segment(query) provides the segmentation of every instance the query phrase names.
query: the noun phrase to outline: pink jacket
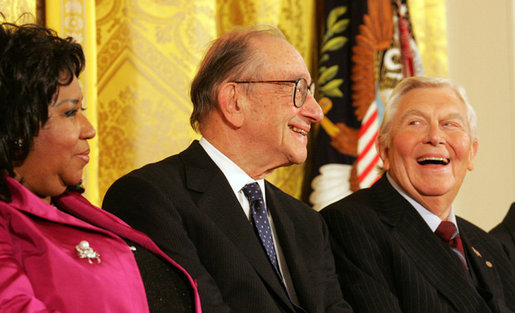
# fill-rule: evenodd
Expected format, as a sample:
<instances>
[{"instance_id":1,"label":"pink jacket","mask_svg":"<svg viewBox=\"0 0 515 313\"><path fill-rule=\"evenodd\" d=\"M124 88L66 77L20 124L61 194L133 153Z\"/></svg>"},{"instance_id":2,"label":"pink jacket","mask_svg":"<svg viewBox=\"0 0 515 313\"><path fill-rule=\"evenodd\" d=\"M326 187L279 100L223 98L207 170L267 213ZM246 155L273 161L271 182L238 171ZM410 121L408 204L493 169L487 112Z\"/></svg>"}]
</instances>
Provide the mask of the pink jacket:
<instances>
[{"instance_id":1,"label":"pink jacket","mask_svg":"<svg viewBox=\"0 0 515 313\"><path fill-rule=\"evenodd\" d=\"M53 200L60 207L64 208L79 218L63 212L41 200L14 179L6 178L12 197L12 202L8 203L0 201L0 312L67 312L95 312L110 313L149 312L144 287L132 252L122 237L132 241L160 256L184 273L189 280L194 291L196 312L201 312L199 297L195 283L186 271L160 250L146 235L133 229L115 216L92 205L78 193L67 193ZM100 263L95 259L80 258L75 247L84 240L99 254Z\"/></svg>"}]
</instances>

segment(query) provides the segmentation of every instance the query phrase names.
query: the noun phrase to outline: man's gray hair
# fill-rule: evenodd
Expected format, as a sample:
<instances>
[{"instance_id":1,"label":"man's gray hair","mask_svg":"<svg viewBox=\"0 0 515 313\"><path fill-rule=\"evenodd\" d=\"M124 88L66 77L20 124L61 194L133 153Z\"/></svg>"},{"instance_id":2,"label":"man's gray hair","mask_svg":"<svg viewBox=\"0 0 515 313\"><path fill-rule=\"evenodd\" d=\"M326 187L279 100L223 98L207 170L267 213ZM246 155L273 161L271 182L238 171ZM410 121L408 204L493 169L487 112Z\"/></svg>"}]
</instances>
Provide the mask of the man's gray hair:
<instances>
[{"instance_id":1,"label":"man's gray hair","mask_svg":"<svg viewBox=\"0 0 515 313\"><path fill-rule=\"evenodd\" d=\"M262 25L237 29L227 33L215 40L202 61L198 72L192 82L190 91L190 95L193 105L193 111L190 117L190 123L194 130L199 131L200 125L207 117L210 111L217 107L218 102L217 95L221 84L226 81L237 80L243 78L247 79L259 76L259 59L255 50L251 46L251 40L258 40L263 36L270 36L280 38L286 40L282 32L278 29L271 26ZM253 77L245 77L251 75Z\"/></svg>"},{"instance_id":2,"label":"man's gray hair","mask_svg":"<svg viewBox=\"0 0 515 313\"><path fill-rule=\"evenodd\" d=\"M467 116L469 128L469 132L472 142L476 141L478 139L477 130L477 117L475 111L468 101L466 95L465 90L461 87L456 85L446 78L436 77L428 77L417 76L407 78L401 81L395 88L387 101L383 120L379 130L378 140L383 146L388 147L391 143L392 122L398 108L398 105L403 96L413 89L430 88L448 88L452 89L460 100L466 105L467 111Z\"/></svg>"}]
</instances>

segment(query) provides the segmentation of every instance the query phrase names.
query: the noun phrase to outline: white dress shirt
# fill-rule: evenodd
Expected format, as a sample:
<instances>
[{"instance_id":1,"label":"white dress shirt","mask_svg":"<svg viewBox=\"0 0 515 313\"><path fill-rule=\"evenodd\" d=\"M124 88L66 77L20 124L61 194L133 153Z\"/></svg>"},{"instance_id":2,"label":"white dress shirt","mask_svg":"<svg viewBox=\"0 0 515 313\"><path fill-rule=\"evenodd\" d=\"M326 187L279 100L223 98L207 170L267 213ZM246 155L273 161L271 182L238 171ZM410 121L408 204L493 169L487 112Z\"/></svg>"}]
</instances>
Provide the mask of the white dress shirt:
<instances>
[{"instance_id":1,"label":"white dress shirt","mask_svg":"<svg viewBox=\"0 0 515 313\"><path fill-rule=\"evenodd\" d=\"M247 184L257 182L261 189L263 199L266 206L266 196L264 179L256 180L252 178L230 159L216 148L203 137L199 141L200 144L209 156L224 174L250 223L250 205L248 200L241 189ZM279 267L283 277L283 281L288 291L291 301L297 304L299 304L295 291L291 277L279 242L277 236L270 210L267 209L267 214L271 229Z\"/></svg>"}]
</instances>

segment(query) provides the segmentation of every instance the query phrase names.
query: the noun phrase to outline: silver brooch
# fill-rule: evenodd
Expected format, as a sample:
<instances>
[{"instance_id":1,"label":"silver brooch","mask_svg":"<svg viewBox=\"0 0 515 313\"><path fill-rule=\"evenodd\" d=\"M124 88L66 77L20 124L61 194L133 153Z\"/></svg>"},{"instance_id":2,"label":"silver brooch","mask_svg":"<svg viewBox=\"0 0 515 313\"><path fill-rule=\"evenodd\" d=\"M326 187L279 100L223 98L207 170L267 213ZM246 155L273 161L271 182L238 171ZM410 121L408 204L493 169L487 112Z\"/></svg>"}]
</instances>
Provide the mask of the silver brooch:
<instances>
[{"instance_id":1,"label":"silver brooch","mask_svg":"<svg viewBox=\"0 0 515 313\"><path fill-rule=\"evenodd\" d=\"M81 258L87 258L89 263L92 264L92 259L96 259L99 264L101 262L100 258L100 254L91 248L88 241L81 241L75 248L80 259Z\"/></svg>"}]
</instances>

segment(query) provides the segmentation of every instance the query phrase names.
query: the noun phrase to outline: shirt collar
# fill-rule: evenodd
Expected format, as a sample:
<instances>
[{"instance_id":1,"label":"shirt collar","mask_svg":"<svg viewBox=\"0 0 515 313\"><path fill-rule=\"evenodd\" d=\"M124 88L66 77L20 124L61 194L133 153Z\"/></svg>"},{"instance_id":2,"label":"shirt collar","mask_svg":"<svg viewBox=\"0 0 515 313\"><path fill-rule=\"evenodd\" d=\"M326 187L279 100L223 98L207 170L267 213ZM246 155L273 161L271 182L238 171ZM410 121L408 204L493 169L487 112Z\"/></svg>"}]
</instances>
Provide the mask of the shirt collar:
<instances>
[{"instance_id":1,"label":"shirt collar","mask_svg":"<svg viewBox=\"0 0 515 313\"><path fill-rule=\"evenodd\" d=\"M199 142L209 156L220 169L224 174L232 189L235 194L239 192L245 185L250 183L257 182L260 186L260 187L266 204L265 194L264 189L265 191L264 179L256 180L252 178L244 171L230 159L215 147L206 139L203 136L199 141Z\"/></svg>"},{"instance_id":2,"label":"shirt collar","mask_svg":"<svg viewBox=\"0 0 515 313\"><path fill-rule=\"evenodd\" d=\"M386 175L388 180L395 190L402 196L413 206L433 232L435 232L437 228L440 224L442 220L436 215L427 209L416 201L411 197L395 182L388 173ZM451 205L451 210L448 217L447 221L452 222L458 230L458 226L456 222L456 217L455 217L453 205Z\"/></svg>"}]
</instances>

